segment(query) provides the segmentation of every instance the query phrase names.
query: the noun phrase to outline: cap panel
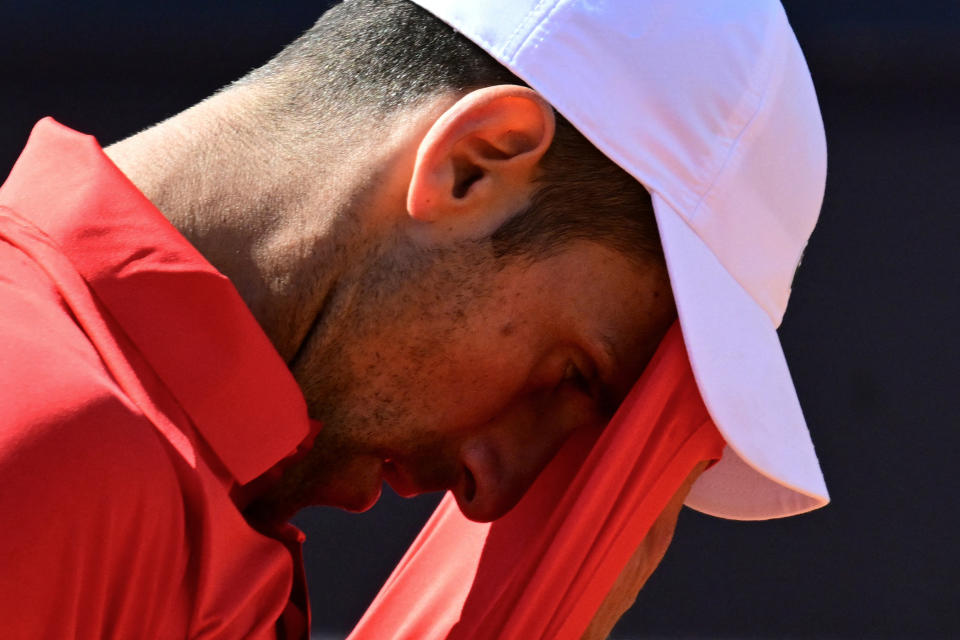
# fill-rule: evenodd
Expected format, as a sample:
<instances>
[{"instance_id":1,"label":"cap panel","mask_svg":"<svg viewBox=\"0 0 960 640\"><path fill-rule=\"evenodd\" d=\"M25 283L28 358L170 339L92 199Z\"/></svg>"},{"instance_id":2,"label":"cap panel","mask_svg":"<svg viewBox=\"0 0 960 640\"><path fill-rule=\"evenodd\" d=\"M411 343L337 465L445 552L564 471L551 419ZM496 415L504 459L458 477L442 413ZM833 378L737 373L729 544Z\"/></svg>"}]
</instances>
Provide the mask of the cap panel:
<instances>
[{"instance_id":1,"label":"cap panel","mask_svg":"<svg viewBox=\"0 0 960 640\"><path fill-rule=\"evenodd\" d=\"M549 100L579 130L605 154L641 181L650 190L660 193L682 212L692 213L712 183L744 125L755 112L761 96L755 87L764 57L759 56L770 17L764 2L639 2L627 3L606 0L591 2L562 2L554 13L532 32L526 46L518 54L510 67Z\"/></svg>"}]
</instances>

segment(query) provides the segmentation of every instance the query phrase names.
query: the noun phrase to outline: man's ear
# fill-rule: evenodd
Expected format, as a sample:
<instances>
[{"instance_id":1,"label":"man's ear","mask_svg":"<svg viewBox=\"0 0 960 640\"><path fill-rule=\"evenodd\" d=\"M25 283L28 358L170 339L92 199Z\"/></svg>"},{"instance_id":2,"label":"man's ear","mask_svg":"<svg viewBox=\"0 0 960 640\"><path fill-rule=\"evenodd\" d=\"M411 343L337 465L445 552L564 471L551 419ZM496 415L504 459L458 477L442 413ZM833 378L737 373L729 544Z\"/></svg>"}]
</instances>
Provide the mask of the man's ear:
<instances>
[{"instance_id":1,"label":"man's ear","mask_svg":"<svg viewBox=\"0 0 960 640\"><path fill-rule=\"evenodd\" d=\"M407 195L407 211L413 219L427 224L423 231L430 235L461 238L482 237L491 233L508 218L526 206L532 193L539 162L553 140L555 121L552 107L536 91L517 85L499 85L473 91L465 95L442 114L430 128L419 145Z\"/></svg>"}]
</instances>

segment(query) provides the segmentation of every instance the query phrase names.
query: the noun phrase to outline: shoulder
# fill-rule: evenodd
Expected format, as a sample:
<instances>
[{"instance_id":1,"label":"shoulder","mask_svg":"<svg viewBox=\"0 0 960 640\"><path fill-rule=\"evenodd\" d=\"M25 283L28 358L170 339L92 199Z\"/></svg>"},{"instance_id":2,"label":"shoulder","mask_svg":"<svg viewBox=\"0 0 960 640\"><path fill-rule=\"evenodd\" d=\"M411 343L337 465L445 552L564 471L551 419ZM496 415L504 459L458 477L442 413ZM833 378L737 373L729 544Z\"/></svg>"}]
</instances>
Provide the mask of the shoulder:
<instances>
[{"instance_id":1,"label":"shoulder","mask_svg":"<svg viewBox=\"0 0 960 640\"><path fill-rule=\"evenodd\" d=\"M42 537L72 536L83 530L104 532L107 526L125 526L139 513L151 512L151 522L169 522L179 519L181 506L178 477L168 450L150 422L109 386L97 384L97 380L72 380L53 380L43 385L37 381L12 410L0 409L0 484L0 511L25 527L43 529ZM1 539L15 532L0 533Z\"/></svg>"},{"instance_id":2,"label":"shoulder","mask_svg":"<svg viewBox=\"0 0 960 640\"><path fill-rule=\"evenodd\" d=\"M150 420L126 397L105 368L100 356L60 298L55 287L39 266L0 241L0 512L4 519L0 540L3 570L0 574L0 637L34 637L37 630L53 626L69 636L71 625L107 610L137 610L139 620L151 605L168 601L182 577L186 563L182 474L175 457Z\"/></svg>"},{"instance_id":3,"label":"shoulder","mask_svg":"<svg viewBox=\"0 0 960 640\"><path fill-rule=\"evenodd\" d=\"M69 636L72 630L90 632L90 637L111 634L108 626L124 619L130 624L145 620L160 621L179 591L188 563L183 496L173 461L151 423L108 387L71 381L63 388L54 380L45 386L52 397L63 391L63 397L0 425L0 511L5 519L0 535L4 571L0 572L0 637L39 637L41 629L58 629Z\"/></svg>"},{"instance_id":4,"label":"shoulder","mask_svg":"<svg viewBox=\"0 0 960 640\"><path fill-rule=\"evenodd\" d=\"M173 589L182 577L186 560L183 496L171 456L150 422L110 389L93 381L68 380L62 387L55 378L42 385L50 396L46 403L13 416L0 408L0 509L5 521L0 533L4 569L0 574L0 636L8 623L33 631L46 621L56 620L58 626L113 608L144 607L152 601L142 597L151 588ZM40 395L34 389L26 394L36 401Z\"/></svg>"},{"instance_id":5,"label":"shoulder","mask_svg":"<svg viewBox=\"0 0 960 640\"><path fill-rule=\"evenodd\" d=\"M149 488L160 500L163 486L177 482L169 457L154 427L124 395L105 368L98 353L61 299L53 282L41 267L11 245L0 242L0 484L0 512L26 524L45 512L58 514L57 522L71 520L71 527L103 508L123 508Z\"/></svg>"},{"instance_id":6,"label":"shoulder","mask_svg":"<svg viewBox=\"0 0 960 640\"><path fill-rule=\"evenodd\" d=\"M12 245L0 241L0 391L0 476L4 482L3 496L10 495L11 482L25 483L42 473L50 480L73 476L79 491L85 481L94 485L105 480L101 471L135 477L158 472L163 465L164 449L149 421L128 401L105 368L100 356L61 298L56 287L44 269Z\"/></svg>"}]
</instances>

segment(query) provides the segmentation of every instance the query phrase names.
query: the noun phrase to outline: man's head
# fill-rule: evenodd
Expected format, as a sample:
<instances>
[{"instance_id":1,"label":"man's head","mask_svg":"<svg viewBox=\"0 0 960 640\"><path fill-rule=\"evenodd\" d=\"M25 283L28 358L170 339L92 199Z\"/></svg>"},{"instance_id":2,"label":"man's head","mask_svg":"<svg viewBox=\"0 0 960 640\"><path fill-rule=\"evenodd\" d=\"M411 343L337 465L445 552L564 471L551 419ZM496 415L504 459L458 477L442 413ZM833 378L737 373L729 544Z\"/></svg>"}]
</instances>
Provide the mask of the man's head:
<instances>
[{"instance_id":1,"label":"man's head","mask_svg":"<svg viewBox=\"0 0 960 640\"><path fill-rule=\"evenodd\" d=\"M264 91L274 108L263 110L262 127L297 133L287 144L309 150L309 130L326 131L322 145L355 145L371 163L339 147L329 157L350 158L339 171L366 175L347 203L336 211L329 229L338 246L326 264L311 264L321 278L337 275L318 301L299 297L294 303L317 310L306 327L274 328L288 318L271 314L261 320L274 336L297 336L289 345L280 345L305 393L312 416L324 422L314 447L257 506L284 514L316 501L361 510L374 502L384 477L401 494L452 488L466 514L477 519L493 519L513 505L573 429L602 427L640 372L673 317L672 300L648 196L641 186L594 148L542 98L465 38L410 2L356 0L333 8L306 34L234 88Z\"/></svg>"},{"instance_id":2,"label":"man's head","mask_svg":"<svg viewBox=\"0 0 960 640\"><path fill-rule=\"evenodd\" d=\"M778 0L736 3L594 0L415 0L457 31L403 0L343 3L269 64L212 98L107 150L114 161L212 263L230 278L303 387L312 415L326 423L309 457L287 467L279 484L266 477L248 492L262 497L256 509L282 515L313 501L361 509L375 500L383 474L403 492L455 485L460 504L472 518L495 517L512 503L570 430L599 423L646 362L675 312L703 399L729 446L722 460L694 486L687 503L710 514L746 519L792 515L826 504L827 492L776 332L789 298L792 277L822 203L825 168L823 127L809 72ZM600 373L594 384L580 383L593 413L550 412L560 404L545 394L585 375L579 365ZM508 429L503 421L522 405L532 420ZM550 99L593 144L553 112ZM529 79L533 92L505 69Z\"/></svg>"}]
</instances>

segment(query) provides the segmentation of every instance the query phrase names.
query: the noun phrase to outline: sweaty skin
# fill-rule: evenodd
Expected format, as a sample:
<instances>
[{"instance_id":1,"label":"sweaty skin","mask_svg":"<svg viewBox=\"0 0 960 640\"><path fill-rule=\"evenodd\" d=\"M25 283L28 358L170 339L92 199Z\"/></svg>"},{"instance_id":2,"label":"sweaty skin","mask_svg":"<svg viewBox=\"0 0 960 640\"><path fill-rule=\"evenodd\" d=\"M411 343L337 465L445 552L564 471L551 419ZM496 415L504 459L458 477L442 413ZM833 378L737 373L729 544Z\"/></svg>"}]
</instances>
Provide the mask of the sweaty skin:
<instances>
[{"instance_id":1,"label":"sweaty skin","mask_svg":"<svg viewBox=\"0 0 960 640\"><path fill-rule=\"evenodd\" d=\"M532 265L506 267L491 286L452 281L428 268L416 280L424 286L420 292L407 291L402 299L381 298L371 317L356 318L348 324L359 349L322 351L302 366L336 375L336 388L305 386L307 397L337 398L316 408L325 424L348 425L357 432L345 435L346 429L322 429L310 454L290 472L297 474L296 494L272 497L274 504L288 503L292 509L305 502L325 499L346 464L357 465L348 485L339 495L340 504L352 489L352 509L364 509L378 497L383 460L389 460L387 479L401 495L452 488L464 513L478 520L493 519L510 508L573 429L605 424L646 363L631 356L651 347L630 328L649 322L650 299L634 293L636 267L613 251L591 243ZM596 272L619 273L621 278L597 281ZM666 282L656 295L669 299ZM610 308L609 299L626 300L623 304ZM672 316L667 311L658 320L666 324ZM546 289L553 294L547 298L536 294ZM473 286L476 296L461 296Z\"/></svg>"},{"instance_id":2,"label":"sweaty skin","mask_svg":"<svg viewBox=\"0 0 960 640\"><path fill-rule=\"evenodd\" d=\"M307 504L327 504L360 511L375 503L385 478L404 494L451 489L468 518L494 519L515 503L573 428L604 422L640 372L675 315L665 270L588 241L572 242L536 259L496 257L489 235L529 203L542 157L552 141L554 124L552 108L529 88L503 84L459 95L438 95L385 120L357 130L332 126L312 156L282 133L264 128L257 113L270 110L270 97L249 86L235 87L108 150L115 162L213 264L231 279L291 368L306 397L311 416L324 424L309 454L255 486L250 509L263 517L286 518Z\"/></svg>"}]
</instances>

